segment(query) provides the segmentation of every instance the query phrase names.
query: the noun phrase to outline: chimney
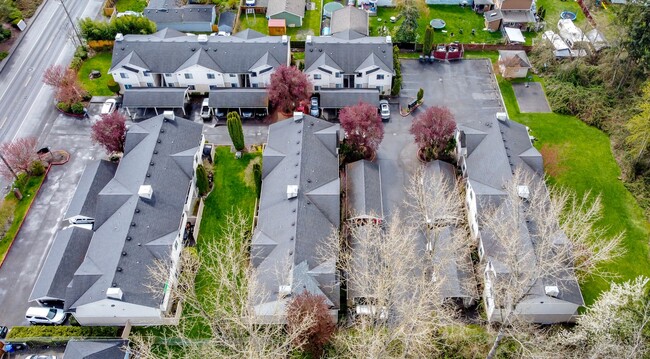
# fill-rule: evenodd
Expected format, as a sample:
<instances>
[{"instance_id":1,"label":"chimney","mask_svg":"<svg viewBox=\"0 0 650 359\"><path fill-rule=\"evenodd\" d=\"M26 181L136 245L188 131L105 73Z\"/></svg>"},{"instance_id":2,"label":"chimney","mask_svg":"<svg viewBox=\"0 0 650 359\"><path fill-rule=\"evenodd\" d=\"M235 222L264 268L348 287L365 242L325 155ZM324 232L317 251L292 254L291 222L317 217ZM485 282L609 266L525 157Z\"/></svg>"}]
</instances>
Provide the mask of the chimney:
<instances>
[{"instance_id":1,"label":"chimney","mask_svg":"<svg viewBox=\"0 0 650 359\"><path fill-rule=\"evenodd\" d=\"M287 185L287 199L289 199L296 198L298 194L298 185Z\"/></svg>"},{"instance_id":2,"label":"chimney","mask_svg":"<svg viewBox=\"0 0 650 359\"><path fill-rule=\"evenodd\" d=\"M288 36L286 35L282 35L282 42L283 44L287 44L288 42Z\"/></svg>"},{"instance_id":3,"label":"chimney","mask_svg":"<svg viewBox=\"0 0 650 359\"><path fill-rule=\"evenodd\" d=\"M306 36L306 38L305 43L307 44L311 44L312 42L312 37L313 36L310 35Z\"/></svg>"},{"instance_id":4,"label":"chimney","mask_svg":"<svg viewBox=\"0 0 650 359\"><path fill-rule=\"evenodd\" d=\"M123 41L124 37L122 33L117 33L115 37L115 41L118 42L119 42Z\"/></svg>"},{"instance_id":5,"label":"chimney","mask_svg":"<svg viewBox=\"0 0 650 359\"><path fill-rule=\"evenodd\" d=\"M153 189L151 185L141 185L139 189L138 194L140 198L150 200L152 197L153 193Z\"/></svg>"},{"instance_id":6,"label":"chimney","mask_svg":"<svg viewBox=\"0 0 650 359\"><path fill-rule=\"evenodd\" d=\"M204 34L201 34L197 36L197 41L200 43L206 43L208 40L208 36Z\"/></svg>"},{"instance_id":7,"label":"chimney","mask_svg":"<svg viewBox=\"0 0 650 359\"><path fill-rule=\"evenodd\" d=\"M559 288L556 286L545 286L545 294L552 297L557 297L559 294Z\"/></svg>"},{"instance_id":8,"label":"chimney","mask_svg":"<svg viewBox=\"0 0 650 359\"><path fill-rule=\"evenodd\" d=\"M280 285L279 288L279 297L284 298L285 298L291 294L291 286L289 285Z\"/></svg>"},{"instance_id":9,"label":"chimney","mask_svg":"<svg viewBox=\"0 0 650 359\"><path fill-rule=\"evenodd\" d=\"M115 288L111 287L106 290L106 297L110 299L122 300L123 296L123 293L120 288Z\"/></svg>"},{"instance_id":10,"label":"chimney","mask_svg":"<svg viewBox=\"0 0 650 359\"><path fill-rule=\"evenodd\" d=\"M294 122L300 122L303 118L303 113L301 112L294 112L293 115Z\"/></svg>"},{"instance_id":11,"label":"chimney","mask_svg":"<svg viewBox=\"0 0 650 359\"><path fill-rule=\"evenodd\" d=\"M387 44L391 44L392 42L392 37L390 36L386 36L386 39L385 40Z\"/></svg>"},{"instance_id":12,"label":"chimney","mask_svg":"<svg viewBox=\"0 0 650 359\"><path fill-rule=\"evenodd\" d=\"M174 112L172 111L164 111L163 114L164 118L168 120L174 120L175 118Z\"/></svg>"},{"instance_id":13,"label":"chimney","mask_svg":"<svg viewBox=\"0 0 650 359\"><path fill-rule=\"evenodd\" d=\"M498 112L496 113L496 117L499 121L503 122L506 122L508 118L507 113L505 112Z\"/></svg>"}]
</instances>

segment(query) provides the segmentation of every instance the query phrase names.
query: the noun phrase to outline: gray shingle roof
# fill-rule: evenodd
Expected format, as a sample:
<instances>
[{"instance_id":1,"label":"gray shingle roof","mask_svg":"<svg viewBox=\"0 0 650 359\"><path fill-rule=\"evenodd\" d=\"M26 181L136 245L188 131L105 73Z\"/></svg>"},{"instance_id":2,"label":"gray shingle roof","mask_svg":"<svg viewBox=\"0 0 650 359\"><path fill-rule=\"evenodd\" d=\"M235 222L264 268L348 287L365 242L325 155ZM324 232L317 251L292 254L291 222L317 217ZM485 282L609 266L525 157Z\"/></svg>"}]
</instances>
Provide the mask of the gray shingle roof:
<instances>
[{"instance_id":1,"label":"gray shingle roof","mask_svg":"<svg viewBox=\"0 0 650 359\"><path fill-rule=\"evenodd\" d=\"M92 230L75 227L67 227L57 233L49 252L29 299L30 301L37 300L65 300L66 292L66 288L72 279L76 270L82 263L93 233Z\"/></svg>"},{"instance_id":2,"label":"gray shingle roof","mask_svg":"<svg viewBox=\"0 0 650 359\"><path fill-rule=\"evenodd\" d=\"M348 30L329 36L320 36L312 37L311 42L306 42L305 55L305 67L309 72L312 68L314 63L324 54L328 55L332 60L345 74L353 74L358 71L361 64L373 54L376 56L376 66L392 73L394 69L393 62L393 44L387 42L385 37L366 37L359 34L354 31ZM349 36L356 33L359 36Z\"/></svg>"},{"instance_id":3,"label":"gray shingle roof","mask_svg":"<svg viewBox=\"0 0 650 359\"><path fill-rule=\"evenodd\" d=\"M234 25L236 17L236 13L232 11L224 11L220 13L218 21L218 25L219 31L221 31L232 32L234 28Z\"/></svg>"},{"instance_id":4,"label":"gray shingle roof","mask_svg":"<svg viewBox=\"0 0 650 359\"><path fill-rule=\"evenodd\" d=\"M262 88L217 88L219 89L209 91L209 106L215 108L268 108L268 95L266 89Z\"/></svg>"},{"instance_id":5,"label":"gray shingle roof","mask_svg":"<svg viewBox=\"0 0 650 359\"><path fill-rule=\"evenodd\" d=\"M305 15L306 0L269 0L268 2L266 16L272 16L281 13L285 11L303 18Z\"/></svg>"},{"instance_id":6,"label":"gray shingle roof","mask_svg":"<svg viewBox=\"0 0 650 359\"><path fill-rule=\"evenodd\" d=\"M128 131L126 150L114 176L98 195L94 234L83 262L79 267L66 291L66 309L104 299L106 289L112 286L119 287L124 294L123 301L146 306L158 307L160 299L151 294L145 286L148 282L148 269L155 259L167 259L171 250L170 237L178 233L181 218L188 191L193 175L193 156L199 148L202 135L202 125L177 117L173 120L165 120L161 115L133 125ZM149 200L140 198L138 194L141 185L150 185L153 189L153 198Z\"/></svg>"},{"instance_id":7,"label":"gray shingle roof","mask_svg":"<svg viewBox=\"0 0 650 359\"><path fill-rule=\"evenodd\" d=\"M93 218L96 205L96 199L98 194L101 190L109 181L115 173L117 167L117 163L103 160L88 162L78 183L72 199L69 204L63 219L70 218L74 216L81 215L88 217Z\"/></svg>"},{"instance_id":8,"label":"gray shingle roof","mask_svg":"<svg viewBox=\"0 0 650 359\"><path fill-rule=\"evenodd\" d=\"M141 88L135 88L125 89L123 97L122 107L129 108L183 108L186 102L187 88L164 88L166 87L154 88L145 87Z\"/></svg>"},{"instance_id":9,"label":"gray shingle roof","mask_svg":"<svg viewBox=\"0 0 650 359\"><path fill-rule=\"evenodd\" d=\"M331 33L334 34L348 30L352 30L366 36L369 36L369 16L367 11L359 9L355 6L346 6L346 7L336 10L332 14L330 26L331 25Z\"/></svg>"},{"instance_id":10,"label":"gray shingle roof","mask_svg":"<svg viewBox=\"0 0 650 359\"><path fill-rule=\"evenodd\" d=\"M503 59L507 61L511 59L515 59L519 67L531 68L530 62L525 52L526 51L512 50L499 50L499 56ZM510 64L510 62L507 63Z\"/></svg>"},{"instance_id":11,"label":"gray shingle roof","mask_svg":"<svg viewBox=\"0 0 650 359\"><path fill-rule=\"evenodd\" d=\"M377 107L379 106L379 91L376 89L322 89L319 91L320 97L320 107L326 109L339 109L348 106L352 106L357 104L360 102L368 103Z\"/></svg>"},{"instance_id":12,"label":"gray shingle roof","mask_svg":"<svg viewBox=\"0 0 650 359\"><path fill-rule=\"evenodd\" d=\"M246 30L231 36L208 36L207 42L202 43L198 42L198 36L187 36L181 33L163 30L154 34L148 35L125 35L123 41L116 41L113 50L113 56L110 72L115 71L125 64L123 60L132 53L136 53L146 66L141 66L156 74L167 73L174 73L198 52L204 52L219 68L223 73L248 73L251 66L268 53L278 62L282 64L288 64L288 43L283 45L281 36L266 36L251 30ZM195 61L204 61L200 56Z\"/></svg>"},{"instance_id":13,"label":"gray shingle roof","mask_svg":"<svg viewBox=\"0 0 650 359\"><path fill-rule=\"evenodd\" d=\"M144 9L143 14L146 17L157 24L162 25L166 23L178 23L201 22L214 23L213 13L216 6L214 5L185 5L180 7L176 5L176 0L155 0L149 2L149 5Z\"/></svg>"},{"instance_id":14,"label":"gray shingle roof","mask_svg":"<svg viewBox=\"0 0 650 359\"><path fill-rule=\"evenodd\" d=\"M305 115L302 120L287 119L270 126L263 162L263 176L258 223L252 240L251 259L258 272L263 288L270 296L261 298L253 294L259 316L283 317L283 307L270 304L285 301L277 295L280 285L289 285L293 294L299 294L305 289L313 293L325 295L331 306L339 307L339 289L336 283L335 268L336 253L331 253L331 260L326 260L318 250L326 242L332 240L331 234L339 228L340 212L340 190L337 149L338 125ZM287 185L298 185L298 197L287 199Z\"/></svg>"},{"instance_id":15,"label":"gray shingle roof","mask_svg":"<svg viewBox=\"0 0 650 359\"><path fill-rule=\"evenodd\" d=\"M128 341L124 340L70 340L65 347L64 358L69 359L122 359L126 357L126 353L123 348L128 345Z\"/></svg>"},{"instance_id":16,"label":"gray shingle roof","mask_svg":"<svg viewBox=\"0 0 650 359\"><path fill-rule=\"evenodd\" d=\"M371 216L377 218L383 218L383 208L381 190L380 168L378 164L366 160L362 160L351 163L346 166L346 194L348 215L352 218Z\"/></svg>"}]
</instances>

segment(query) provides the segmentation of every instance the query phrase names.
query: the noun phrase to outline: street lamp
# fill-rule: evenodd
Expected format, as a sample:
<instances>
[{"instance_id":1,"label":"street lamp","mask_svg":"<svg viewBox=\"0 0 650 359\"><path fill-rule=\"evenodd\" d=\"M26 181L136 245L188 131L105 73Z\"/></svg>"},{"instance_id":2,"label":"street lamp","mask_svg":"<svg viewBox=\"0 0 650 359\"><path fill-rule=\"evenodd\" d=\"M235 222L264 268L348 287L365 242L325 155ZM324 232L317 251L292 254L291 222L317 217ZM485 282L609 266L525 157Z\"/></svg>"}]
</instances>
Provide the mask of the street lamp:
<instances>
[{"instance_id":1,"label":"street lamp","mask_svg":"<svg viewBox=\"0 0 650 359\"><path fill-rule=\"evenodd\" d=\"M61 4L72 27L73 28L80 45L84 44L83 43L80 35L74 22L73 22L71 17L66 6L65 5L64 0L59 0Z\"/></svg>"}]
</instances>

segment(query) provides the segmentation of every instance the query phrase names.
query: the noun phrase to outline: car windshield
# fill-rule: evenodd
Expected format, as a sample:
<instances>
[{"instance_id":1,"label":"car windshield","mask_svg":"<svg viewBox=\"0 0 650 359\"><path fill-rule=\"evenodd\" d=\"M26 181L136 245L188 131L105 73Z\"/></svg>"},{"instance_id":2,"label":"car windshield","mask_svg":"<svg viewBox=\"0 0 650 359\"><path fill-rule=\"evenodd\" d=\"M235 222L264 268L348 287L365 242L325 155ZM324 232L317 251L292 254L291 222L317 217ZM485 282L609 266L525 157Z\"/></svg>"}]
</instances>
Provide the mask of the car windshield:
<instances>
[{"instance_id":1,"label":"car windshield","mask_svg":"<svg viewBox=\"0 0 650 359\"><path fill-rule=\"evenodd\" d=\"M55 308L54 310L53 308L49 310L47 316L48 319L53 319L55 316L57 312Z\"/></svg>"}]
</instances>

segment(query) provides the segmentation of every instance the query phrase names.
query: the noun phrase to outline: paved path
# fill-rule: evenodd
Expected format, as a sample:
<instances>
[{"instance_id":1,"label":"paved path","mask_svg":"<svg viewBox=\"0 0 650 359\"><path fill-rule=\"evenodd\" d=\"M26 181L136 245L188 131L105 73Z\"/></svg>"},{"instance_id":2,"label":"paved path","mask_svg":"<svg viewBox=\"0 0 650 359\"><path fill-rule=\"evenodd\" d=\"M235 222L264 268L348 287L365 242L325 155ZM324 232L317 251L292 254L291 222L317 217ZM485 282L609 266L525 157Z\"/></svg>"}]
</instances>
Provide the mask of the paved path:
<instances>
[{"instance_id":1,"label":"paved path","mask_svg":"<svg viewBox=\"0 0 650 359\"><path fill-rule=\"evenodd\" d=\"M540 83L536 82L530 82L526 84L522 83L513 83L513 88L519 108L521 113L548 113L552 112L545 95L545 93Z\"/></svg>"}]
</instances>

